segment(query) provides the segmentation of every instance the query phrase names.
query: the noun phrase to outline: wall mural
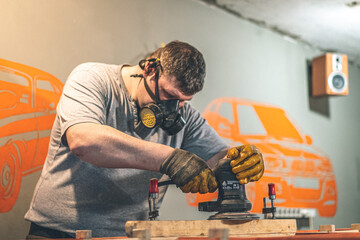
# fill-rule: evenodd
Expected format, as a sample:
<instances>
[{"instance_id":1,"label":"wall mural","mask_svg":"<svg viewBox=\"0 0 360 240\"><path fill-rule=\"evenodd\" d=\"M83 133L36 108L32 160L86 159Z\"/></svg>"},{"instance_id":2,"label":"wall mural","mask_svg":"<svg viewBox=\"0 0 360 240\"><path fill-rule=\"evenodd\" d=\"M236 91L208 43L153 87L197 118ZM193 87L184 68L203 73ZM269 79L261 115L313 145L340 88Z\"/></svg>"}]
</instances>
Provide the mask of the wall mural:
<instances>
[{"instance_id":1,"label":"wall mural","mask_svg":"<svg viewBox=\"0 0 360 240\"><path fill-rule=\"evenodd\" d=\"M48 73L32 67L2 59L0 59L0 213L10 211L14 205L17 199L20 190L22 177L37 171L41 170L47 153L51 130L56 114L56 106L60 98L63 86L62 82L52 75Z\"/></svg>"},{"instance_id":2,"label":"wall mural","mask_svg":"<svg viewBox=\"0 0 360 240\"><path fill-rule=\"evenodd\" d=\"M335 215L337 206L337 191L335 177L330 160L326 154L312 144L312 138L307 135L303 135L290 119L285 111L278 107L235 98L218 98L211 102L204 111L203 116L208 122L230 146L238 146L244 144L255 144L263 154L265 165L265 173L260 181L246 185L247 197L253 205L252 213L261 213L263 206L263 197L268 197L268 183L275 183L277 195L276 203L277 207L290 208L311 208L316 209L321 217L331 217ZM208 194L187 194L187 204L196 207L199 202L212 201L217 200L217 192Z\"/></svg>"},{"instance_id":3,"label":"wall mural","mask_svg":"<svg viewBox=\"0 0 360 240\"><path fill-rule=\"evenodd\" d=\"M337 193L335 177L330 160L324 152L312 145L312 140L310 136L302 134L290 119L284 110L277 107L236 98L218 98L211 102L205 110L203 116L208 122L230 146L237 146L243 144L255 144L263 154L266 168L263 178L255 183L250 183L246 185L247 198L254 204L251 212L261 213L263 205L262 199L267 196L267 183L276 183L277 198L276 203L278 207L291 208L316 208L320 216L330 217L335 215L337 204ZM56 107L61 95L63 83L51 74L35 68L0 58L0 213L10 211L16 202L20 190L22 177L42 169L47 152L52 125L56 114ZM197 206L199 202L217 200L217 192L209 194L186 194L188 206Z\"/></svg>"}]
</instances>

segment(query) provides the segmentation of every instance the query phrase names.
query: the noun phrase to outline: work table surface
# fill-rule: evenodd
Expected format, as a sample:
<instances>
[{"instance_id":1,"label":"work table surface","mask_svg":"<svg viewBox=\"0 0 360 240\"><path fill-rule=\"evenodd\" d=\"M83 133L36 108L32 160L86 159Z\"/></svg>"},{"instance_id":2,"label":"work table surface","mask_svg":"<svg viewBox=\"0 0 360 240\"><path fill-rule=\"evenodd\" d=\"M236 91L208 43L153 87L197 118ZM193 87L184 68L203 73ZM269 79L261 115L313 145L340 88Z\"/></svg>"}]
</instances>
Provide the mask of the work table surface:
<instances>
[{"instance_id":1,"label":"work table surface","mask_svg":"<svg viewBox=\"0 0 360 240\"><path fill-rule=\"evenodd\" d=\"M356 232L347 232L325 233L320 232L317 230L310 230L308 231L297 231L294 236L274 237L255 237L251 238L245 237L247 238L239 237L229 237L229 240L303 240L314 239L319 240L324 239L328 240L329 239L335 240L352 239L360 239L360 232L354 233ZM157 237L155 238L151 238L151 240L161 240L165 239L170 240L211 240L209 239L215 240L215 238L201 237L169 237L163 238ZM91 238L94 240L118 240L129 239L127 240L136 239L141 239L139 238L115 237L110 237L106 238ZM338 229L336 230L342 230L346 231L351 229ZM69 240L68 238L63 240ZM21 239L24 240L26 239Z\"/></svg>"}]
</instances>

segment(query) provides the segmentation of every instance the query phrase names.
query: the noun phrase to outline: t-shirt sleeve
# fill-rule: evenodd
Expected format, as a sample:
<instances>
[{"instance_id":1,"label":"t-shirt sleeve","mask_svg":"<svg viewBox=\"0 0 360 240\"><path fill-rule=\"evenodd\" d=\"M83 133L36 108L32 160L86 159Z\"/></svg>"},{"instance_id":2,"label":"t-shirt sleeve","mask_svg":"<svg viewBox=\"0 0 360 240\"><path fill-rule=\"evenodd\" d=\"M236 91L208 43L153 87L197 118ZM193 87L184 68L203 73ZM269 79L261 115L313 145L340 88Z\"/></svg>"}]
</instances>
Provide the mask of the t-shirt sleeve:
<instances>
[{"instance_id":1,"label":"t-shirt sleeve","mask_svg":"<svg viewBox=\"0 0 360 240\"><path fill-rule=\"evenodd\" d=\"M228 147L228 146L224 141L217 133L208 123L201 115L199 111L193 108L189 103L185 103L183 107L183 115L187 123L185 126L184 137L182 145L182 149L189 151L197 155L206 161L222 150Z\"/></svg>"},{"instance_id":2,"label":"t-shirt sleeve","mask_svg":"<svg viewBox=\"0 0 360 240\"><path fill-rule=\"evenodd\" d=\"M107 87L108 83L95 72L96 66L91 64L82 64L73 70L66 82L57 109L57 113L60 121L61 129L61 136L62 142L66 147L68 144L65 135L66 132L69 127L79 123L89 123L106 124L106 103Z\"/></svg>"}]
</instances>

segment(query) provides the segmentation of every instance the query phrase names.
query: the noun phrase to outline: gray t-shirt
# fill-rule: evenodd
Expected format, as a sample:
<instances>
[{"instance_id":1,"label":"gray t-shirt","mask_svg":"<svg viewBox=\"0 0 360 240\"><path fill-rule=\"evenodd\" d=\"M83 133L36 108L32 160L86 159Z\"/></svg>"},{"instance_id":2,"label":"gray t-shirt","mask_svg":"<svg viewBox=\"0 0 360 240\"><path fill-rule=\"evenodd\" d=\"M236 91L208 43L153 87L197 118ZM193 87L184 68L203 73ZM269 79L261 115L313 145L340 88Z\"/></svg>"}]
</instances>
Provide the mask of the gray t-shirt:
<instances>
[{"instance_id":1,"label":"gray t-shirt","mask_svg":"<svg viewBox=\"0 0 360 240\"><path fill-rule=\"evenodd\" d=\"M29 209L25 216L25 219L44 227L50 228L66 232L75 237L75 230L87 229L92 230L93 237L102 237L121 236L125 235L125 222L129 220L148 220L148 203L149 179L154 178L161 178L162 174L156 172L134 169L125 169L101 168L81 160L70 152L66 142L65 133L70 126L80 123L94 123L110 126L134 137L183 149L195 153L206 161L227 146L217 134L201 116L199 112L186 103L180 110L187 123L179 133L173 136L169 136L160 128L143 130L140 137L134 127L134 121L138 118L136 104L127 91L120 73L122 66L97 63L84 63L74 69L67 80L57 108L57 114L52 131L49 147L48 154Z\"/></svg>"}]
</instances>

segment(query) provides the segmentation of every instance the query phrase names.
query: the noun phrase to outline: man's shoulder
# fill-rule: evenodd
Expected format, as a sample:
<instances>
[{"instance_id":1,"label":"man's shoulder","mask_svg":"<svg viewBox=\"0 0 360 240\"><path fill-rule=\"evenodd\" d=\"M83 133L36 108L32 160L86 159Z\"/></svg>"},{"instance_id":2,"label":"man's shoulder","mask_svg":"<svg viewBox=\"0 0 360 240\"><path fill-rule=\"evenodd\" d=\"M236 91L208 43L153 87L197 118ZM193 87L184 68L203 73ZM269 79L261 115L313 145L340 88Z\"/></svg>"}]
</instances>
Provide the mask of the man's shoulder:
<instances>
[{"instance_id":1,"label":"man's shoulder","mask_svg":"<svg viewBox=\"0 0 360 240\"><path fill-rule=\"evenodd\" d=\"M95 62L85 62L87 63L82 63L75 67L68 77L68 81L86 81L101 82L105 83L110 81L108 79L114 79L118 78L120 67L120 65L110 64Z\"/></svg>"},{"instance_id":2,"label":"man's shoulder","mask_svg":"<svg viewBox=\"0 0 360 240\"><path fill-rule=\"evenodd\" d=\"M75 67L73 71L74 72L83 71L92 72L103 71L109 69L119 68L119 65L111 64L96 62L85 62L87 63L82 63Z\"/></svg>"},{"instance_id":3,"label":"man's shoulder","mask_svg":"<svg viewBox=\"0 0 360 240\"><path fill-rule=\"evenodd\" d=\"M191 114L195 112L200 112L192 106L190 102L185 102L181 108L180 107L180 111L184 114Z\"/></svg>"},{"instance_id":4,"label":"man's shoulder","mask_svg":"<svg viewBox=\"0 0 360 240\"><path fill-rule=\"evenodd\" d=\"M183 106L180 109L180 111L183 117L187 123L188 125L199 124L203 122L203 119L199 110L198 110L194 107L188 102L185 102Z\"/></svg>"}]
</instances>

